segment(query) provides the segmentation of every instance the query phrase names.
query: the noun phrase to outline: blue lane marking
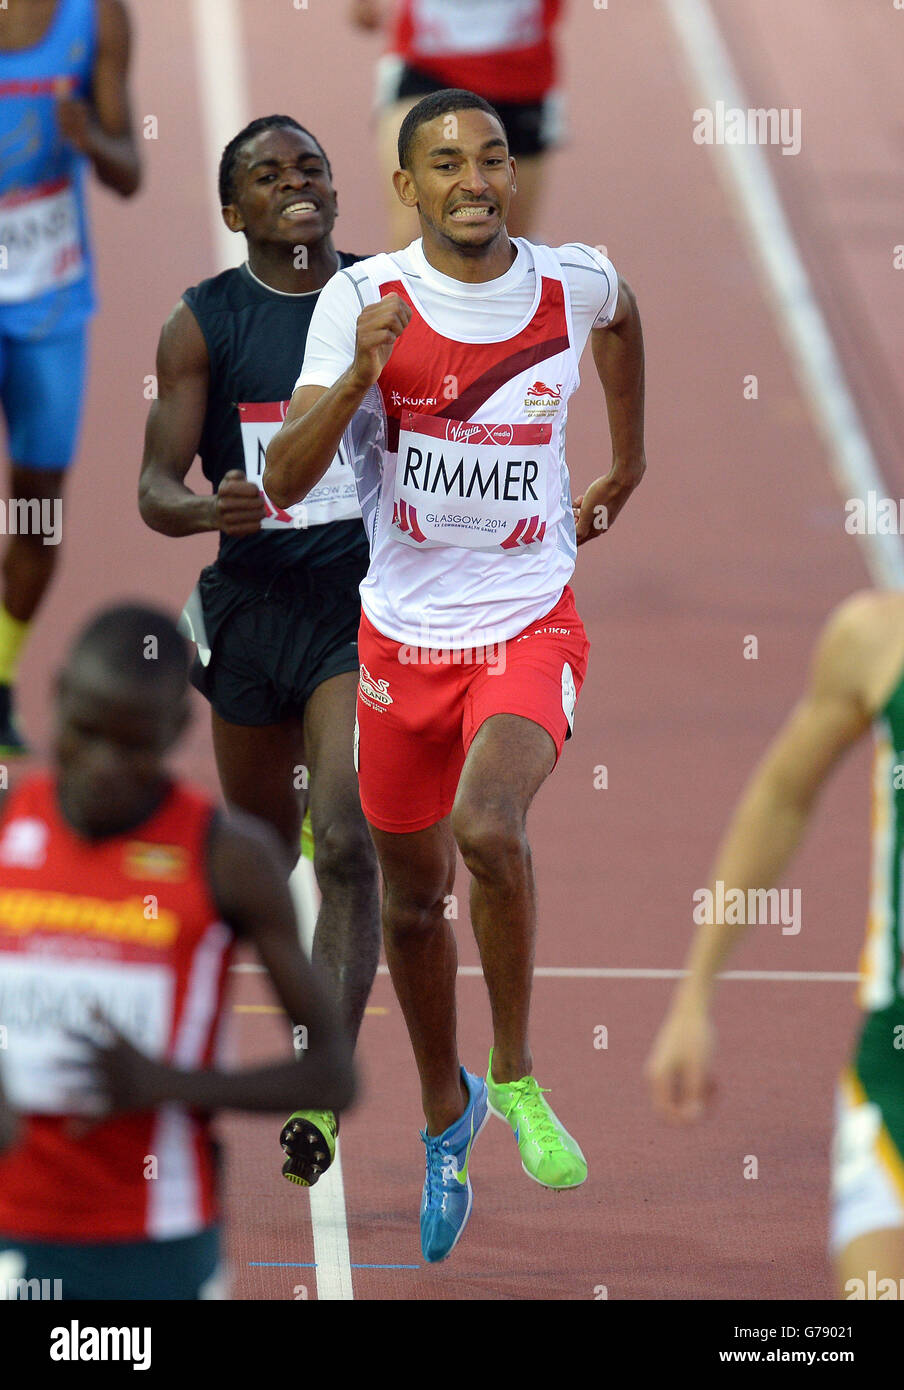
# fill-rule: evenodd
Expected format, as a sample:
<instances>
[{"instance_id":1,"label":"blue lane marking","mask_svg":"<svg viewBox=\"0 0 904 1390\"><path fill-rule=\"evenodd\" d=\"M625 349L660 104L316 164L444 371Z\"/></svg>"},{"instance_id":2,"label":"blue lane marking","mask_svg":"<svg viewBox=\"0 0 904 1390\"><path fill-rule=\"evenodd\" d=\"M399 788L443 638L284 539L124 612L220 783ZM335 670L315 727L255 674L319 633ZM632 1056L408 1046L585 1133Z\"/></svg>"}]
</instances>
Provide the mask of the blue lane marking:
<instances>
[{"instance_id":1,"label":"blue lane marking","mask_svg":"<svg viewBox=\"0 0 904 1390\"><path fill-rule=\"evenodd\" d=\"M317 1268L316 1262L253 1262L248 1262L249 1267L275 1267L298 1268ZM410 1264L386 1264L352 1263L350 1268L381 1269L419 1269L420 1265Z\"/></svg>"}]
</instances>

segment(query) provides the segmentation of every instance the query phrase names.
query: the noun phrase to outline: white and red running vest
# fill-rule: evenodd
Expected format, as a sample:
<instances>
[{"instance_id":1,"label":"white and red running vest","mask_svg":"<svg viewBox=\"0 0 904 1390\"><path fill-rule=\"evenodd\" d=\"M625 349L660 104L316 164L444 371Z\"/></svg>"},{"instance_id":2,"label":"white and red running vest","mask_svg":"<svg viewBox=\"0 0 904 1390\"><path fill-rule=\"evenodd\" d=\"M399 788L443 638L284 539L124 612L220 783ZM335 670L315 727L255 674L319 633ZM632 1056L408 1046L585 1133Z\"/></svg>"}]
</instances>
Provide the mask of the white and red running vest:
<instances>
[{"instance_id":1,"label":"white and red running vest","mask_svg":"<svg viewBox=\"0 0 904 1390\"><path fill-rule=\"evenodd\" d=\"M361 587L362 607L377 629L397 642L453 648L484 646L512 638L555 605L574 569L576 544L565 444L567 401L580 382L568 287L559 261L548 248L518 241L533 258L537 274L534 302L520 327L497 342L468 341L466 313L456 340L441 334L418 301L416 284L390 255L379 255L355 265L356 278L365 273L379 297L396 292L414 311L380 377L346 431L343 447L355 470L359 498L371 548L371 565Z\"/></svg>"}]
</instances>

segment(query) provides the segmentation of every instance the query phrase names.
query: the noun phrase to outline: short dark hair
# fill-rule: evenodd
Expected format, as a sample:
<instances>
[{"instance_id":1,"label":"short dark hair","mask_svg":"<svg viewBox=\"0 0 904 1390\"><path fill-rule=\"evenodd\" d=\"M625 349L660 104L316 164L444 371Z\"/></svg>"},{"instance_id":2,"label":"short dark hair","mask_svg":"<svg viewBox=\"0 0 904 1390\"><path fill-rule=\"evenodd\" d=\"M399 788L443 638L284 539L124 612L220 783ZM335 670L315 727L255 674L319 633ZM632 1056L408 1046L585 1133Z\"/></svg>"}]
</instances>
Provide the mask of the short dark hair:
<instances>
[{"instance_id":1,"label":"short dark hair","mask_svg":"<svg viewBox=\"0 0 904 1390\"><path fill-rule=\"evenodd\" d=\"M481 110L498 120L508 143L507 132L498 111L486 100L473 92L463 89L442 89L423 98L405 116L398 135L398 155L400 167L408 169L415 135L421 125L450 112L473 109Z\"/></svg>"},{"instance_id":2,"label":"short dark hair","mask_svg":"<svg viewBox=\"0 0 904 1390\"><path fill-rule=\"evenodd\" d=\"M84 658L95 660L111 673L135 684L146 684L163 690L169 697L180 699L187 691L190 662L188 646L172 618L160 609L136 603L118 605L102 610L84 626L72 644L67 663L68 668Z\"/></svg>"},{"instance_id":3,"label":"short dark hair","mask_svg":"<svg viewBox=\"0 0 904 1390\"><path fill-rule=\"evenodd\" d=\"M296 120L290 116L277 114L254 119L229 141L222 154L219 167L218 182L220 202L224 207L232 203L235 198L234 176L239 156L244 145L259 134L271 129L284 128L291 128L309 137L322 155L330 178L332 177L330 162L317 138Z\"/></svg>"}]
</instances>

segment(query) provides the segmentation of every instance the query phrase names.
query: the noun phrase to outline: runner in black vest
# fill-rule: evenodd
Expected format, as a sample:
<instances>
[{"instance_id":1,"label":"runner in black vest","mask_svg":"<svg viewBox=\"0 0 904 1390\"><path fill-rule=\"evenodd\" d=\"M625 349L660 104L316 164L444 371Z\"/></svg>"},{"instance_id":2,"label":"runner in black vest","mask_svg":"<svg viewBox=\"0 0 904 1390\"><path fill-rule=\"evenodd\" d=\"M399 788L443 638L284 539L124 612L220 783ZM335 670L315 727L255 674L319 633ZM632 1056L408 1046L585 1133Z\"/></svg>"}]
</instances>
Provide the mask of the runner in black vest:
<instances>
[{"instance_id":1,"label":"runner in black vest","mask_svg":"<svg viewBox=\"0 0 904 1390\"><path fill-rule=\"evenodd\" d=\"M255 120L230 142L221 159L219 185L224 222L248 242L248 262L188 289L162 329L157 364L159 395L149 413L139 493L140 514L150 527L172 537L219 530L220 556L200 576L193 622L199 649L192 681L211 703L213 736L220 779L226 801L273 824L296 861L306 790L315 843L314 866L322 897L312 956L334 980L336 999L353 1040L358 1033L378 962L380 935L375 855L359 801L353 749L358 660L359 584L367 570L368 548L350 468L336 459L320 495L286 513L271 506L258 488L267 444L291 396L318 292L337 270L359 258L334 250L331 234L338 208L329 163L317 140L287 115ZM332 1113L306 1111L293 1115L282 1132L285 1177L305 1185L315 1182L335 1153L336 1120ZM197 453L214 495L197 495L183 482Z\"/></svg>"}]
</instances>

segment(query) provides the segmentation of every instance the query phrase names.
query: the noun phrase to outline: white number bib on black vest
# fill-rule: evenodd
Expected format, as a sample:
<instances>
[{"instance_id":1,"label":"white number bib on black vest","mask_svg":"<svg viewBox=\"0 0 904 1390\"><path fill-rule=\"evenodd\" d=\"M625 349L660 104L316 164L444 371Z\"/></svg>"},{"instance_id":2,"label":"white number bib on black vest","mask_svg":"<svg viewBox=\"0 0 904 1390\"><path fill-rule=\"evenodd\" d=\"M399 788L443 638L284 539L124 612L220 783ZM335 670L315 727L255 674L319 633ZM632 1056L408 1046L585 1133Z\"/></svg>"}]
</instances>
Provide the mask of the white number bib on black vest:
<instances>
[{"instance_id":1,"label":"white number bib on black vest","mask_svg":"<svg viewBox=\"0 0 904 1390\"><path fill-rule=\"evenodd\" d=\"M514 551L542 541L547 524L547 480L551 462L551 427L548 423L494 424L458 421L407 412L402 415L396 468L393 521L396 537L409 545L424 548L455 546L471 549Z\"/></svg>"},{"instance_id":2,"label":"white number bib on black vest","mask_svg":"<svg viewBox=\"0 0 904 1390\"><path fill-rule=\"evenodd\" d=\"M286 509L277 507L265 494L262 484L267 445L284 422L289 401L264 403L239 403L246 477L260 489L269 513L262 523L262 529L305 529L335 521L361 517L353 471L338 453L333 460L327 472L304 500Z\"/></svg>"}]
</instances>

